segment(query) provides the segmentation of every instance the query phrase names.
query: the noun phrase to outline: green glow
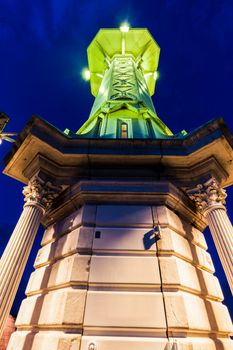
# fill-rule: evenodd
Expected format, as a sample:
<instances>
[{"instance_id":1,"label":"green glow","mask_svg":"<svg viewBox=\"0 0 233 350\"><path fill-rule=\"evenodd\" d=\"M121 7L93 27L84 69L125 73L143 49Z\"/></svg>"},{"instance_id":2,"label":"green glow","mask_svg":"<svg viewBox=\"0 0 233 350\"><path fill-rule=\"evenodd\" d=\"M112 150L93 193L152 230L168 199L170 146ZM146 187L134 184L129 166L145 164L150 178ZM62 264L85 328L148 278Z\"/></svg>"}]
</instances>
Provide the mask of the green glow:
<instances>
[{"instance_id":1,"label":"green glow","mask_svg":"<svg viewBox=\"0 0 233 350\"><path fill-rule=\"evenodd\" d=\"M82 71L82 76L85 81L89 81L91 77L91 74L89 70L87 69L89 68L84 68Z\"/></svg>"},{"instance_id":2,"label":"green glow","mask_svg":"<svg viewBox=\"0 0 233 350\"><path fill-rule=\"evenodd\" d=\"M70 131L67 127L64 131L64 134L69 135Z\"/></svg>"},{"instance_id":3,"label":"green glow","mask_svg":"<svg viewBox=\"0 0 233 350\"><path fill-rule=\"evenodd\" d=\"M127 138L165 138L173 135L169 129L157 116L151 97L154 93L156 81L158 77L158 65L160 48L146 28L139 29L129 28L129 24L124 22L119 29L101 29L87 49L88 57L88 69L83 69L83 76L85 80L90 79L91 92L96 97L89 118L79 130L77 134L84 137L105 138L122 138L120 131L122 123L126 124L127 132Z\"/></svg>"}]
</instances>

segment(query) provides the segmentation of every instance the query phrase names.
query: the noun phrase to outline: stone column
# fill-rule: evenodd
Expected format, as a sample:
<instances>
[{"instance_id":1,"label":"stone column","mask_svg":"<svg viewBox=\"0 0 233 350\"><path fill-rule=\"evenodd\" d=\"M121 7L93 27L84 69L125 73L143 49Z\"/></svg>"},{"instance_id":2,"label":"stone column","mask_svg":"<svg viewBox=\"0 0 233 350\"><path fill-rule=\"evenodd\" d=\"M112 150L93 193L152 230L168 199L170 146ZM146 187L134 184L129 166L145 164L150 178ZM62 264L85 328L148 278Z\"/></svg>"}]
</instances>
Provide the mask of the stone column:
<instances>
[{"instance_id":1,"label":"stone column","mask_svg":"<svg viewBox=\"0 0 233 350\"><path fill-rule=\"evenodd\" d=\"M195 188L187 191L190 198L195 201L197 207L207 219L214 242L220 259L228 281L231 290L233 295L233 228L231 223L228 217L225 206L226 191L220 187L220 186L214 178L212 178L205 183L199 185Z\"/></svg>"},{"instance_id":2,"label":"stone column","mask_svg":"<svg viewBox=\"0 0 233 350\"><path fill-rule=\"evenodd\" d=\"M0 336L1 336L11 308L23 273L37 232L42 218L45 211L50 205L52 201L58 194L59 189L51 184L50 182L44 182L37 177L34 177L24 189L23 192L25 196L25 203L23 211L15 228L7 245L0 261Z\"/></svg>"}]
</instances>

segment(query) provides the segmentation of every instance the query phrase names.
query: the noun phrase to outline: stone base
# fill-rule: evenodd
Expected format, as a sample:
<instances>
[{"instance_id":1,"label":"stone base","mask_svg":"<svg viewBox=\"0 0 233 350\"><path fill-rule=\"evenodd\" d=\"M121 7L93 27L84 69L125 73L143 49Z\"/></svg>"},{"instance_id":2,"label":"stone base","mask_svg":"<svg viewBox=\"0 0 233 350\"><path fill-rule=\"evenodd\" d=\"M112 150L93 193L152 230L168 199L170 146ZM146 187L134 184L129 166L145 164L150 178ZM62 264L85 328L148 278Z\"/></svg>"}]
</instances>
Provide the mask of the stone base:
<instances>
[{"instance_id":1,"label":"stone base","mask_svg":"<svg viewBox=\"0 0 233 350\"><path fill-rule=\"evenodd\" d=\"M9 344L7 350L37 350L41 349L46 350L80 350L80 342L81 338L80 334L67 334L61 331L42 331L37 333L28 331L16 331L12 336Z\"/></svg>"},{"instance_id":2,"label":"stone base","mask_svg":"<svg viewBox=\"0 0 233 350\"><path fill-rule=\"evenodd\" d=\"M169 340L166 338L132 337L115 337L93 336L83 336L82 339L80 334L67 334L63 332L53 331L42 331L38 333L33 333L29 331L21 331L15 333L11 338L11 340L7 350L55 350L132 350L130 349L137 350L232 350L232 340L225 338L212 339L204 338L170 338Z\"/></svg>"},{"instance_id":3,"label":"stone base","mask_svg":"<svg viewBox=\"0 0 233 350\"><path fill-rule=\"evenodd\" d=\"M232 331L232 324L226 307L222 304L223 296L218 280L213 274L214 268L203 234L192 224L178 216L175 212L164 206L130 205L86 205L65 219L47 228L42 241L42 247L39 251L35 263L35 270L32 274L26 290L27 297L22 303L16 323L18 329L11 340L7 350L159 350L231 350L233 342L228 338ZM159 224L161 238L157 243L152 229Z\"/></svg>"}]
</instances>

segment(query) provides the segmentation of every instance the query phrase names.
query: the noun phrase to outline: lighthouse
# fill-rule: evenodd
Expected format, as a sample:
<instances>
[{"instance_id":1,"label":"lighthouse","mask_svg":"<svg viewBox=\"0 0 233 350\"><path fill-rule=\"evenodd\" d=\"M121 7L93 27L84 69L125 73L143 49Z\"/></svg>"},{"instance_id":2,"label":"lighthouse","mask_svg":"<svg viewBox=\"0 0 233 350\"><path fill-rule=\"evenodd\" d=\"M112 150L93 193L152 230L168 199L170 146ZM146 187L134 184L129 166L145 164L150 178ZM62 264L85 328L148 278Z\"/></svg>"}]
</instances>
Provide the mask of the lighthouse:
<instances>
[{"instance_id":1,"label":"lighthouse","mask_svg":"<svg viewBox=\"0 0 233 350\"><path fill-rule=\"evenodd\" d=\"M1 328L5 322L15 295L40 223L44 225L45 231L26 290L26 297L22 302L16 322L17 331L11 337L8 350L217 350L230 350L232 346L232 325L227 308L223 303L223 295L202 230L209 226L229 284L233 291L232 259L233 255L233 230L225 208L226 187L233 184L232 145L232 135L222 119L215 119L188 133L182 130L175 135L162 121L157 114L151 98L155 89L160 48L146 28L133 29L125 25L118 29L100 29L87 50L89 67L85 74L90 80L91 91L95 100L89 116L81 128L67 129L63 132L37 116L33 116L20 134L18 139L5 159L5 174L25 184L24 190L25 204L21 215L2 257L0 266Z\"/></svg>"}]
</instances>

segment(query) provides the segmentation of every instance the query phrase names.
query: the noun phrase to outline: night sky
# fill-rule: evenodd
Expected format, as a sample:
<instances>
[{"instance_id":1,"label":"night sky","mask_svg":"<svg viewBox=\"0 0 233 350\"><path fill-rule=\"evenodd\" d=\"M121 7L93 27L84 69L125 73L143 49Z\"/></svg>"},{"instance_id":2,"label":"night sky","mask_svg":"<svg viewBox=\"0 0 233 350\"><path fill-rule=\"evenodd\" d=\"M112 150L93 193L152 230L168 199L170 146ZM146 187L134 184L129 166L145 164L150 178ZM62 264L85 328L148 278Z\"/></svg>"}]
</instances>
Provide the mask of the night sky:
<instances>
[{"instance_id":1,"label":"night sky","mask_svg":"<svg viewBox=\"0 0 233 350\"><path fill-rule=\"evenodd\" d=\"M0 109L10 117L10 121L5 130L11 132L20 132L33 113L37 114L61 130L68 128L75 132L88 117L94 99L90 92L89 84L81 79L81 69L87 65L86 49L99 29L103 27L117 28L122 21L127 20L134 27L147 27L161 48L159 75L153 100L159 117L175 134L183 129L189 132L217 116L222 116L229 128L233 133L233 105L232 101L233 83L233 0L162 0L146 1L110 0L106 1L78 0L0 0ZM1 255L21 212L23 204L22 185L0 173L1 206L0 217L0 253ZM206 230L206 237L225 296L225 302L233 313L233 307L229 289L208 230ZM40 242L43 231L42 227L38 234L12 313L16 314L26 286ZM227 202L229 214L233 222L233 189L229 188ZM4 141L0 148L1 161L12 145ZM1 162L1 171L4 168Z\"/></svg>"}]
</instances>

